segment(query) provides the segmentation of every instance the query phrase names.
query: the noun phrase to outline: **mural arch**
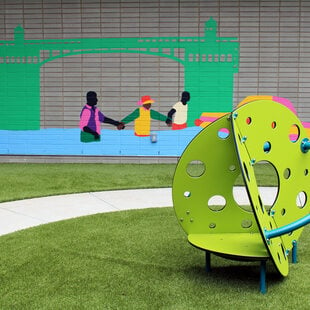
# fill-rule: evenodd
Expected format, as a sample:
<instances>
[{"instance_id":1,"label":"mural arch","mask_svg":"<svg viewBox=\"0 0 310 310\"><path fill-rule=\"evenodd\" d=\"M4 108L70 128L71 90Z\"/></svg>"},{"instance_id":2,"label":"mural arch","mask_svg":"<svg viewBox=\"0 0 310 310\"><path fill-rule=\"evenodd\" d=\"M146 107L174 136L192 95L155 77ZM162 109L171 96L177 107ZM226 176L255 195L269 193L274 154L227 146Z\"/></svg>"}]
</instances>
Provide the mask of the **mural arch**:
<instances>
[{"instance_id":1,"label":"mural arch","mask_svg":"<svg viewBox=\"0 0 310 310\"><path fill-rule=\"evenodd\" d=\"M0 100L4 101L9 97L11 101L18 109L23 117L11 113L10 107L2 107L3 122L1 123L0 128L5 130L40 129L40 67L44 64L57 58L86 53L142 53L170 58L184 64L184 86L192 95L190 109L188 113L188 122L190 126L194 126L194 121L207 109L211 112L224 112L229 111L231 107L233 87L233 75L238 72L239 50L239 44L236 38L217 38L217 22L211 17L205 24L205 35L201 37L172 37L132 38L99 38L44 40L24 40L24 28L19 26L14 29L14 41L0 41L0 63L2 74L0 78ZM175 56L180 50L184 51L181 58ZM13 93L12 89L19 90Z\"/></svg>"}]
</instances>

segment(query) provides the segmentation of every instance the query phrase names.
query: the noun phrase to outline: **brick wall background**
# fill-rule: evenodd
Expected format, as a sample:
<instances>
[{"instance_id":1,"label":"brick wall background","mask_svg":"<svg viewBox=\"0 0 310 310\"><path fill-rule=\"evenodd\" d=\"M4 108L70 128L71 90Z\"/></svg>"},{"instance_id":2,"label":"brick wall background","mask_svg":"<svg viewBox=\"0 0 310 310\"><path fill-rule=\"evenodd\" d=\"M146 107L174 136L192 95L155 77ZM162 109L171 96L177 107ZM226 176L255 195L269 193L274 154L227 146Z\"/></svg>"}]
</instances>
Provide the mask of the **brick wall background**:
<instances>
[{"instance_id":1,"label":"brick wall background","mask_svg":"<svg viewBox=\"0 0 310 310\"><path fill-rule=\"evenodd\" d=\"M218 22L218 37L238 37L240 44L240 60L239 73L235 75L234 97L232 105L236 104L248 95L263 94L285 97L291 100L296 107L299 117L304 121L310 121L310 107L308 103L310 95L309 79L310 75L310 1L304 0L154 0L0 0L0 40L13 40L14 28L19 24L25 28L25 39L106 38L115 37L202 36L204 32L204 24L211 16ZM183 68L178 63L168 59L138 54L85 54L77 56L65 57L46 64L41 69L41 128L58 127L72 128L78 126L78 115L85 102L85 93L89 90L97 91L99 98L98 107L110 117L117 119L124 117L136 107L136 102L140 96L148 94L155 98L157 102L154 108L165 115L173 104L177 101L183 89Z\"/></svg>"}]
</instances>

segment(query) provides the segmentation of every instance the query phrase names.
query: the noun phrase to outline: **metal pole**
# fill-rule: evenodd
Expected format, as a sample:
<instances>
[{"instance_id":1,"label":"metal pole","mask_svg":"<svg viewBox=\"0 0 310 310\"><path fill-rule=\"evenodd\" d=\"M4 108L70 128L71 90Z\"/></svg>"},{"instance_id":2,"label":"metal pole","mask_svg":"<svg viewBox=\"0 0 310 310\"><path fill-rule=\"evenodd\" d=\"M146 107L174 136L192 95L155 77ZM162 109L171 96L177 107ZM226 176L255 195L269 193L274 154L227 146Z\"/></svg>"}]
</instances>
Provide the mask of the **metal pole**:
<instances>
[{"instance_id":1,"label":"metal pole","mask_svg":"<svg viewBox=\"0 0 310 310\"><path fill-rule=\"evenodd\" d=\"M295 240L293 241L292 256L292 263L297 263L297 241Z\"/></svg>"},{"instance_id":2,"label":"metal pole","mask_svg":"<svg viewBox=\"0 0 310 310\"><path fill-rule=\"evenodd\" d=\"M206 251L206 272L210 272L211 270L211 253L208 251Z\"/></svg>"},{"instance_id":3,"label":"metal pole","mask_svg":"<svg viewBox=\"0 0 310 310\"><path fill-rule=\"evenodd\" d=\"M296 221L282 227L267 231L266 229L264 233L267 240L270 239L289 233L310 223L310 214L309 214L304 217Z\"/></svg>"},{"instance_id":4,"label":"metal pole","mask_svg":"<svg viewBox=\"0 0 310 310\"><path fill-rule=\"evenodd\" d=\"M266 261L264 260L262 260L260 266L260 291L263 295L264 294L267 292L266 283Z\"/></svg>"}]
</instances>

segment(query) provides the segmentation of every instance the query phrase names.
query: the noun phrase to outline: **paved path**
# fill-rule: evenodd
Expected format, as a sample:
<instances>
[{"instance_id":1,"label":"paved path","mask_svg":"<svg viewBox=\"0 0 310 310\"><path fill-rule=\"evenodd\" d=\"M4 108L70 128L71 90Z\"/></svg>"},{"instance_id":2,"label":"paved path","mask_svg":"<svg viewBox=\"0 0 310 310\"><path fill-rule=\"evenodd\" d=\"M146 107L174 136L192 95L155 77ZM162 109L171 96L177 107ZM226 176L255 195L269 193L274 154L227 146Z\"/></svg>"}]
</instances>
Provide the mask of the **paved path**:
<instances>
[{"instance_id":1,"label":"paved path","mask_svg":"<svg viewBox=\"0 0 310 310\"><path fill-rule=\"evenodd\" d=\"M171 188L160 188L158 189L149 189L121 190L86 193L65 195L53 196L0 203L0 235L7 234L19 230L39 225L66 219L99 213L135 209L172 206L172 192ZM261 194L263 202L267 204L275 200L276 188L264 188ZM236 186L234 196L238 204L248 204L247 196L244 189Z\"/></svg>"},{"instance_id":2,"label":"paved path","mask_svg":"<svg viewBox=\"0 0 310 310\"><path fill-rule=\"evenodd\" d=\"M163 207L172 206L171 188L162 188L160 189L126 190L121 190L74 194L53 196L0 203L0 235L2 235L26 228L39 225L66 219L93 214L100 213L132 209L137 209L155 207Z\"/></svg>"}]
</instances>

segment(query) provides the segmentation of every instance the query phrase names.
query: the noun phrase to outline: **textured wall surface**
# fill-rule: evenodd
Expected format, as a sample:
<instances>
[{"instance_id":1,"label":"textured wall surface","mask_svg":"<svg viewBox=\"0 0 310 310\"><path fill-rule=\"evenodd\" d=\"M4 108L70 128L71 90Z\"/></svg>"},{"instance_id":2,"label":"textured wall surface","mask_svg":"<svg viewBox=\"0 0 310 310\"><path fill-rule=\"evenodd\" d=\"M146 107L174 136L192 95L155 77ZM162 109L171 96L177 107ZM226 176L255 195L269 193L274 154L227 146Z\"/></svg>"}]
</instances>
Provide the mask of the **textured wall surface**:
<instances>
[{"instance_id":1,"label":"textured wall surface","mask_svg":"<svg viewBox=\"0 0 310 310\"><path fill-rule=\"evenodd\" d=\"M204 23L212 16L218 23L218 37L238 37L240 44L240 58L239 73L235 75L234 96L232 104L236 104L246 96L254 94L269 94L288 98L293 102L302 120L308 120L310 115L309 100L309 90L310 64L309 60L310 38L310 2L306 0L281 0L270 1L242 0L238 1L208 0L177 1L139 0L20 0L14 1L0 0L0 40L12 40L15 28L19 23L25 28L25 39L108 38L115 37L122 38L173 36L171 37L202 36L204 31ZM153 107L164 114L178 98L183 88L183 67L174 61L149 55L133 54L85 54L57 59L41 67L41 128L58 127L72 128L77 126L77 115L84 103L85 91L96 90L100 98L98 106L111 117L119 119L131 112L140 96L148 94L155 98L157 102ZM153 126L163 126L158 123Z\"/></svg>"}]
</instances>

